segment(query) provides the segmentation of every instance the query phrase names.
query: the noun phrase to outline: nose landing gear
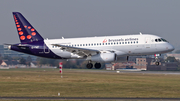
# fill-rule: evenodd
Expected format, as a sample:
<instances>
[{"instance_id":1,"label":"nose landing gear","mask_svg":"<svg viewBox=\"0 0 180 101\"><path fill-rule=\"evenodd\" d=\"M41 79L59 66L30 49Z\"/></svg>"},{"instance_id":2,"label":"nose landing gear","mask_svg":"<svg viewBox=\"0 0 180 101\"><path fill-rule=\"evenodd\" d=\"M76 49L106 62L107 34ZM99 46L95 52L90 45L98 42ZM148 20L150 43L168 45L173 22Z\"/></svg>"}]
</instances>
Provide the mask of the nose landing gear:
<instances>
[{"instance_id":1,"label":"nose landing gear","mask_svg":"<svg viewBox=\"0 0 180 101\"><path fill-rule=\"evenodd\" d=\"M159 62L155 62L156 66L159 66Z\"/></svg>"},{"instance_id":2,"label":"nose landing gear","mask_svg":"<svg viewBox=\"0 0 180 101\"><path fill-rule=\"evenodd\" d=\"M155 57L155 65L158 66L159 66L159 60L158 56L160 56L160 54L156 54L154 55Z\"/></svg>"}]
</instances>

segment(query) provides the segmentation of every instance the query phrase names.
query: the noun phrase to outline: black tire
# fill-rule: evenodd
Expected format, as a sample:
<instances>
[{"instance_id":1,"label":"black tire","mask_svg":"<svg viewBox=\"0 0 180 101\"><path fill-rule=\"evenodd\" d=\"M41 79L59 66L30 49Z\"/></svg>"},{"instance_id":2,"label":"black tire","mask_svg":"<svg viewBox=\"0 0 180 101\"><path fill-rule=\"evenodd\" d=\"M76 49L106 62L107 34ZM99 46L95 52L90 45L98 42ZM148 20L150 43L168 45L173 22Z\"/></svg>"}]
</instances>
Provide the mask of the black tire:
<instances>
[{"instance_id":1,"label":"black tire","mask_svg":"<svg viewBox=\"0 0 180 101\"><path fill-rule=\"evenodd\" d=\"M89 63L85 66L89 69L92 69L93 65L92 63Z\"/></svg>"},{"instance_id":2,"label":"black tire","mask_svg":"<svg viewBox=\"0 0 180 101\"><path fill-rule=\"evenodd\" d=\"M96 69L100 69L101 68L101 64L99 63L95 63L95 65L94 65Z\"/></svg>"},{"instance_id":3,"label":"black tire","mask_svg":"<svg viewBox=\"0 0 180 101\"><path fill-rule=\"evenodd\" d=\"M159 62L155 62L156 66L159 66Z\"/></svg>"}]
</instances>

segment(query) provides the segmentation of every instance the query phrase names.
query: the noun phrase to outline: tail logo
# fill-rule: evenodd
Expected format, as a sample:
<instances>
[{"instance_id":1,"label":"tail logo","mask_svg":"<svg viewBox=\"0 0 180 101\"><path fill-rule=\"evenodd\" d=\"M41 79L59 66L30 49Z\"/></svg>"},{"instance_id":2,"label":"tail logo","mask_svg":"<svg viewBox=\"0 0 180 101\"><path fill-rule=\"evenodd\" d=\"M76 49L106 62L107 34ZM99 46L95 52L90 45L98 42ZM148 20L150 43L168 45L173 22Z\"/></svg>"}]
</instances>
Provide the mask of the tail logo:
<instances>
[{"instance_id":1,"label":"tail logo","mask_svg":"<svg viewBox=\"0 0 180 101\"><path fill-rule=\"evenodd\" d=\"M17 29L19 31L19 35L22 35L20 37L21 40L25 40L27 38L27 39L31 39L32 38L32 36L35 36L36 35L36 32L34 32L35 30L34 28L31 28L31 26L29 26L27 27L25 24L24 28L28 28L29 30L31 30L32 33L31 33L31 35L27 35L26 37L25 36L22 36L23 34L22 28L21 29L18 20L16 20L16 16L14 16L15 22L16 22ZM33 35L31 36L31 35Z\"/></svg>"},{"instance_id":2,"label":"tail logo","mask_svg":"<svg viewBox=\"0 0 180 101\"><path fill-rule=\"evenodd\" d=\"M21 31L20 30L19 35L23 35L23 32Z\"/></svg>"},{"instance_id":3,"label":"tail logo","mask_svg":"<svg viewBox=\"0 0 180 101\"><path fill-rule=\"evenodd\" d=\"M32 38L30 34L29 36L28 34L27 39L31 39Z\"/></svg>"},{"instance_id":4,"label":"tail logo","mask_svg":"<svg viewBox=\"0 0 180 101\"><path fill-rule=\"evenodd\" d=\"M26 19L21 13L17 12L13 12L13 16L18 33L19 37L19 38L21 42L22 43L26 43L35 41L44 40L42 37L37 31Z\"/></svg>"},{"instance_id":5,"label":"tail logo","mask_svg":"<svg viewBox=\"0 0 180 101\"><path fill-rule=\"evenodd\" d=\"M23 29L19 28L18 27L18 31L21 31Z\"/></svg>"},{"instance_id":6,"label":"tail logo","mask_svg":"<svg viewBox=\"0 0 180 101\"><path fill-rule=\"evenodd\" d=\"M34 28L31 28L31 26L28 26L28 27L26 25L24 26L25 29L28 28L31 31L31 35L27 35L26 37L25 36L23 36L23 31L22 31L22 28L21 29L19 23L17 19L16 16L14 16L15 22L17 27L17 29L20 36L20 37L21 40L25 40L27 38L27 39L31 39L32 38L32 36L35 36L36 35L36 32L34 32L35 30ZM33 35L31 36L31 35Z\"/></svg>"},{"instance_id":7,"label":"tail logo","mask_svg":"<svg viewBox=\"0 0 180 101\"><path fill-rule=\"evenodd\" d=\"M31 33L33 37L34 36L37 34L34 32Z\"/></svg>"},{"instance_id":8,"label":"tail logo","mask_svg":"<svg viewBox=\"0 0 180 101\"><path fill-rule=\"evenodd\" d=\"M20 38L21 40L25 40L25 36L21 36Z\"/></svg>"},{"instance_id":9,"label":"tail logo","mask_svg":"<svg viewBox=\"0 0 180 101\"><path fill-rule=\"evenodd\" d=\"M31 31L35 31L34 27L33 29L32 27Z\"/></svg>"}]
</instances>

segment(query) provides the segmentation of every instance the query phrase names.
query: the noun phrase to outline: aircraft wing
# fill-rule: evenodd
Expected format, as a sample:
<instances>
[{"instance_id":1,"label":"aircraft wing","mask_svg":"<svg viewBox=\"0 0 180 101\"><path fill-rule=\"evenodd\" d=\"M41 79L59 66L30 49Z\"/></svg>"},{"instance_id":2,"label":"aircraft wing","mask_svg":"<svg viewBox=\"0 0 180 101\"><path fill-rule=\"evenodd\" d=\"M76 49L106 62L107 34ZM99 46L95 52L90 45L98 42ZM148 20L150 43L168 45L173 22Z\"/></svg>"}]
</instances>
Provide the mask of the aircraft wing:
<instances>
[{"instance_id":1,"label":"aircraft wing","mask_svg":"<svg viewBox=\"0 0 180 101\"><path fill-rule=\"evenodd\" d=\"M90 49L82 48L67 46L59 44L51 44L51 45L60 47L61 50L67 51L78 55L84 57L97 54L101 51L98 50L96 50Z\"/></svg>"}]
</instances>

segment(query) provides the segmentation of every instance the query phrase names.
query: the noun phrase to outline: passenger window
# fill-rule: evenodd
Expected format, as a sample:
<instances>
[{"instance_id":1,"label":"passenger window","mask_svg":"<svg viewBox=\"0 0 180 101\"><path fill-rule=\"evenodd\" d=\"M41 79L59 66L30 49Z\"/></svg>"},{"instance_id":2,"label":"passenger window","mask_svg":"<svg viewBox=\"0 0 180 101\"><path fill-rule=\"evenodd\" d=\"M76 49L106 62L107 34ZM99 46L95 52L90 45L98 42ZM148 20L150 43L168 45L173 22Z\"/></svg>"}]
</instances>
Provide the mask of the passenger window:
<instances>
[{"instance_id":1,"label":"passenger window","mask_svg":"<svg viewBox=\"0 0 180 101\"><path fill-rule=\"evenodd\" d=\"M101 45L101 43L98 44Z\"/></svg>"},{"instance_id":2,"label":"passenger window","mask_svg":"<svg viewBox=\"0 0 180 101\"><path fill-rule=\"evenodd\" d=\"M118 43L121 44L121 43L122 42Z\"/></svg>"},{"instance_id":3,"label":"passenger window","mask_svg":"<svg viewBox=\"0 0 180 101\"><path fill-rule=\"evenodd\" d=\"M107 44L110 45L110 43Z\"/></svg>"},{"instance_id":4,"label":"passenger window","mask_svg":"<svg viewBox=\"0 0 180 101\"><path fill-rule=\"evenodd\" d=\"M117 43L118 45L118 42Z\"/></svg>"},{"instance_id":5,"label":"passenger window","mask_svg":"<svg viewBox=\"0 0 180 101\"><path fill-rule=\"evenodd\" d=\"M124 42L121 43L124 44Z\"/></svg>"},{"instance_id":6,"label":"passenger window","mask_svg":"<svg viewBox=\"0 0 180 101\"><path fill-rule=\"evenodd\" d=\"M127 44L127 42L124 43Z\"/></svg>"}]
</instances>

